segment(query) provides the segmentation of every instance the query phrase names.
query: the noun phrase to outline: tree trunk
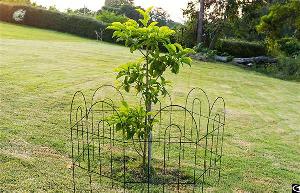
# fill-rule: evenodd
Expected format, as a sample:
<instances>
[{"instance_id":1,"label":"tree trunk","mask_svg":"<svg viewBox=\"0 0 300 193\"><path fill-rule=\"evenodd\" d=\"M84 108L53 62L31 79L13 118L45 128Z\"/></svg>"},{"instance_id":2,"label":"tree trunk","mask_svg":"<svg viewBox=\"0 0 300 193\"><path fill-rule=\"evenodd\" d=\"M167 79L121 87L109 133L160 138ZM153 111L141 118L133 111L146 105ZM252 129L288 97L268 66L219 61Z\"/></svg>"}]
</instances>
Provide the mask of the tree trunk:
<instances>
[{"instance_id":1,"label":"tree trunk","mask_svg":"<svg viewBox=\"0 0 300 193\"><path fill-rule=\"evenodd\" d=\"M143 162L142 165L144 171L146 167L147 150L147 144L146 140L147 142L147 138L146 136L144 140L143 155Z\"/></svg>"},{"instance_id":2,"label":"tree trunk","mask_svg":"<svg viewBox=\"0 0 300 193\"><path fill-rule=\"evenodd\" d=\"M148 178L149 180L151 175L150 173L151 169L152 151L152 132L153 131L149 130L144 144L144 151L145 155L147 151L148 155L148 160L147 170ZM145 104L146 108L146 112L149 113L152 111L152 104L151 99L149 95L150 90L149 85L149 80L150 82L149 75L149 66L148 55L148 51L147 49L146 64L146 78L147 92ZM145 121L146 121L146 125L149 125L151 121L151 115L148 115ZM146 156L144 156L144 161L143 159L144 164L145 164L146 158ZM148 147L148 153L147 150L147 145ZM145 169L147 167L145 167L146 165L144 165Z\"/></svg>"},{"instance_id":3,"label":"tree trunk","mask_svg":"<svg viewBox=\"0 0 300 193\"><path fill-rule=\"evenodd\" d=\"M148 179L150 182L151 178L151 168L152 152L152 131L150 130L148 134ZM151 112L152 108L151 110L151 103L149 103L147 107L147 112ZM147 120L147 121L148 126L151 120L151 115L148 115Z\"/></svg>"},{"instance_id":4,"label":"tree trunk","mask_svg":"<svg viewBox=\"0 0 300 193\"><path fill-rule=\"evenodd\" d=\"M217 28L213 33L213 39L212 37L211 41L209 45L209 49L214 49L215 47L215 45L217 41L219 34L219 27L217 27Z\"/></svg>"},{"instance_id":5,"label":"tree trunk","mask_svg":"<svg viewBox=\"0 0 300 193\"><path fill-rule=\"evenodd\" d=\"M209 49L214 49L217 39L218 34L215 34L212 39L209 45Z\"/></svg>"},{"instance_id":6,"label":"tree trunk","mask_svg":"<svg viewBox=\"0 0 300 193\"><path fill-rule=\"evenodd\" d=\"M198 20L197 35L197 43L202 43L203 41L203 33L204 17L204 0L200 0L199 3L200 1L200 6Z\"/></svg>"}]
</instances>

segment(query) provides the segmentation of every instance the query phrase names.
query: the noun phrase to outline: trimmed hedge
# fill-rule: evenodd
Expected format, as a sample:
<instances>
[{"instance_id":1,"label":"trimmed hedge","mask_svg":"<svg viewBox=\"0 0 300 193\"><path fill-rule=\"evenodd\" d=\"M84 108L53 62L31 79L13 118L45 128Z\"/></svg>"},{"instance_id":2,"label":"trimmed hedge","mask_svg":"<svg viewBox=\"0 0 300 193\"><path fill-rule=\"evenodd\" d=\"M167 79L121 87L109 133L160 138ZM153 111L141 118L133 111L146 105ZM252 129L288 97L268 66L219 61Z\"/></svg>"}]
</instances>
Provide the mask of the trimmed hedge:
<instances>
[{"instance_id":1,"label":"trimmed hedge","mask_svg":"<svg viewBox=\"0 0 300 193\"><path fill-rule=\"evenodd\" d=\"M265 55L267 54L267 50L264 44L263 43L255 42L251 42L234 39L221 39L217 42L216 49L220 52L224 52L236 57L252 57Z\"/></svg>"},{"instance_id":2,"label":"trimmed hedge","mask_svg":"<svg viewBox=\"0 0 300 193\"><path fill-rule=\"evenodd\" d=\"M47 10L33 7L24 5L20 5L6 4L0 3L0 20L5 22L21 24L35 27L40 28L53 30L61 32L68 33L88 38L96 39L95 29L97 31L104 30L107 26L101 22L93 18L83 16L73 15L69 15L64 13L52 11ZM13 19L13 15L15 11L20 9L27 10L24 18L22 22L17 22ZM109 42L115 42L112 38L112 31L106 29L103 35L103 40Z\"/></svg>"}]
</instances>

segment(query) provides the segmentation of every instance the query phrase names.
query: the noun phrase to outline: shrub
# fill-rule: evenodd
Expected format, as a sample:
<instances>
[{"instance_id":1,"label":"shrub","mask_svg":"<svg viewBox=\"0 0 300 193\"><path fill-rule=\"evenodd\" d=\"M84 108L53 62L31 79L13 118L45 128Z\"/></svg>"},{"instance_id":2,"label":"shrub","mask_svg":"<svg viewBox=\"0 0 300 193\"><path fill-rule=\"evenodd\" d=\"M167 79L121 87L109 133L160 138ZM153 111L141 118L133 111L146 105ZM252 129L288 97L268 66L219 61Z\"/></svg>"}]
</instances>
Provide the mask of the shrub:
<instances>
[{"instance_id":1,"label":"shrub","mask_svg":"<svg viewBox=\"0 0 300 193\"><path fill-rule=\"evenodd\" d=\"M286 55L291 56L300 54L300 42L295 38L289 37L285 37L287 38L283 38L279 40L277 40L278 47L280 50L281 51L285 53Z\"/></svg>"},{"instance_id":2,"label":"shrub","mask_svg":"<svg viewBox=\"0 0 300 193\"><path fill-rule=\"evenodd\" d=\"M269 65L267 66L257 65L256 68L257 71L265 73L275 77L283 79L300 81L300 57L299 55L294 58L290 57L286 57L284 56L279 58L278 62L275 64Z\"/></svg>"},{"instance_id":3,"label":"shrub","mask_svg":"<svg viewBox=\"0 0 300 193\"><path fill-rule=\"evenodd\" d=\"M196 53L200 53L203 54L204 57L208 59L212 59L216 56L215 55L219 54L217 50L213 50L205 47L204 44L200 43L198 44L197 45L193 47L193 49Z\"/></svg>"},{"instance_id":4,"label":"shrub","mask_svg":"<svg viewBox=\"0 0 300 193\"><path fill-rule=\"evenodd\" d=\"M216 48L219 52L226 53L236 57L251 57L265 55L267 54L266 48L264 44L260 42L251 42L234 39L220 39L217 43Z\"/></svg>"},{"instance_id":5,"label":"shrub","mask_svg":"<svg viewBox=\"0 0 300 193\"><path fill-rule=\"evenodd\" d=\"M295 79L300 80L300 56L296 56L295 58L288 57L284 57L280 58L278 64L275 65L277 73L278 76L282 78L289 79Z\"/></svg>"},{"instance_id":6,"label":"shrub","mask_svg":"<svg viewBox=\"0 0 300 193\"><path fill-rule=\"evenodd\" d=\"M58 31L72 34L77 35L82 37L91 38L95 39L96 37L95 31L105 30L107 26L103 23L93 18L75 15L69 15L64 13L42 9L24 5L20 5L4 4L0 3L0 20L5 22L16 23L30 26ZM22 21L17 21L13 19L14 13L20 9L25 10L25 15ZM113 42L112 35L112 31L107 29L103 35L103 41Z\"/></svg>"}]
</instances>

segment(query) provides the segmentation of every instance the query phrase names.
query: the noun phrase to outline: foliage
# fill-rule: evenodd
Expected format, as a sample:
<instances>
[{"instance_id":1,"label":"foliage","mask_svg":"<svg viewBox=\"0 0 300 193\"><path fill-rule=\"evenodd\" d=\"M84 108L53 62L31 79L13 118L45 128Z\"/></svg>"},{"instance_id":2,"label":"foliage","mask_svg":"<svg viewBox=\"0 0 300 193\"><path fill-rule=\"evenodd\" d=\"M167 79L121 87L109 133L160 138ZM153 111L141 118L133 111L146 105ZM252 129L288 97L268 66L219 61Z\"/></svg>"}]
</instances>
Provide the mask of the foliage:
<instances>
[{"instance_id":1,"label":"foliage","mask_svg":"<svg viewBox=\"0 0 300 193\"><path fill-rule=\"evenodd\" d=\"M284 52L287 56L291 56L300 55L300 41L295 38L290 37L286 37L278 40L276 42L280 51Z\"/></svg>"},{"instance_id":2,"label":"foliage","mask_svg":"<svg viewBox=\"0 0 300 193\"><path fill-rule=\"evenodd\" d=\"M282 38L287 36L292 37L296 37L294 38L300 39L300 1L296 0L291 0L290 2L282 4L275 4L271 6L268 14L262 17L260 22L257 28L258 31L265 34L269 39L274 40Z\"/></svg>"},{"instance_id":3,"label":"foliage","mask_svg":"<svg viewBox=\"0 0 300 193\"><path fill-rule=\"evenodd\" d=\"M178 42L182 42L180 43L187 47L192 47L196 45L196 41L197 37L196 32L197 29L196 28L197 25L194 23L197 21L187 21L183 26L179 26L176 28L176 32L175 36Z\"/></svg>"},{"instance_id":4,"label":"foliage","mask_svg":"<svg viewBox=\"0 0 300 193\"><path fill-rule=\"evenodd\" d=\"M119 15L114 12L109 11L105 10L101 11L96 17L96 19L108 24L110 24L114 22L125 22L129 19L127 17L123 15Z\"/></svg>"},{"instance_id":5,"label":"foliage","mask_svg":"<svg viewBox=\"0 0 300 193\"><path fill-rule=\"evenodd\" d=\"M220 39L217 44L216 49L221 52L225 52L233 56L238 57L249 57L265 55L266 53L266 49L263 43L261 42L250 42L241 40L233 39Z\"/></svg>"},{"instance_id":6,"label":"foliage","mask_svg":"<svg viewBox=\"0 0 300 193\"><path fill-rule=\"evenodd\" d=\"M293 79L300 79L300 55L299 55L294 58L286 57L281 58L277 67L277 71L281 73L283 73L283 76L284 74L286 78Z\"/></svg>"},{"instance_id":7,"label":"foliage","mask_svg":"<svg viewBox=\"0 0 300 193\"><path fill-rule=\"evenodd\" d=\"M268 4L266 1L258 0L254 0L254 1L247 3L242 4L241 9L242 13L241 17L232 24L229 26L233 30L227 31L226 35L231 37L240 39L244 39L248 41L261 41L264 39L264 35L257 32L256 27L259 24L261 16L263 16L268 8ZM231 34L227 33L231 31Z\"/></svg>"},{"instance_id":8,"label":"foliage","mask_svg":"<svg viewBox=\"0 0 300 193\"><path fill-rule=\"evenodd\" d=\"M125 5L130 4L128 5L133 5L133 0L105 0L105 4L103 5L108 6L114 6Z\"/></svg>"},{"instance_id":9,"label":"foliage","mask_svg":"<svg viewBox=\"0 0 300 193\"><path fill-rule=\"evenodd\" d=\"M49 6L48 10L58 12L59 11L56 7L55 5L51 5L53 6Z\"/></svg>"},{"instance_id":10,"label":"foliage","mask_svg":"<svg viewBox=\"0 0 300 193\"><path fill-rule=\"evenodd\" d=\"M64 13L37 8L29 6L19 5L4 4L0 4L0 20L6 22L17 23L13 18L14 12L21 9L26 11L24 19L18 23L26 25L40 28L49 29L81 36L81 37L85 37L95 39L95 30L105 29L107 25L93 18L76 15L71 15ZM111 37L112 33L108 30L106 30L103 36L103 41L113 42L113 39Z\"/></svg>"},{"instance_id":11,"label":"foliage","mask_svg":"<svg viewBox=\"0 0 300 193\"><path fill-rule=\"evenodd\" d=\"M281 54L281 52L291 52L291 50L286 50L287 48L292 46L291 43L297 47L297 43L289 41L289 45L283 45L286 41L281 38L290 37L297 38L299 41L300 37L300 1L296 0L292 0L284 3L276 3L271 6L267 14L261 17L259 25L257 25L257 30L266 36L265 42L266 41L268 47L269 53L276 56ZM288 54L293 54L291 53L285 53ZM292 47L288 49L293 49Z\"/></svg>"},{"instance_id":12,"label":"foliage","mask_svg":"<svg viewBox=\"0 0 300 193\"><path fill-rule=\"evenodd\" d=\"M171 44L171 37L176 33L167 26L157 27L158 22L150 22L151 19L150 14L152 8L150 8L145 11L141 9L136 10L143 16L138 22L130 18L126 23L114 22L108 29L114 30L113 37L117 38L117 41L125 42L125 46L129 47L131 52L138 51L144 56L138 60L120 66L116 71L118 72L117 79L121 81L121 86L126 92L130 92L131 87L135 89L137 94L141 95L145 103L146 115L140 106L139 112L130 109L123 113L122 119L126 122L125 126L129 127L126 131L127 137L133 137L137 131L138 137L151 140L152 127L153 119L151 118L152 104L157 104L159 96L166 96L167 92L166 87L168 83L164 76L165 70L170 69L172 73L177 74L181 66L185 64L191 65L192 60L186 55L194 51L190 49L184 49L179 43ZM148 144L148 160L151 160L152 142L144 142L143 155L143 167L146 168L146 150ZM166 53L161 54L160 47L162 46L166 49ZM140 117L137 119L132 118L133 115ZM151 167L151 162L147 165ZM141 132L142 128L145 132ZM144 115L146 118L142 119ZM142 117L139 113L143 115Z\"/></svg>"},{"instance_id":13,"label":"foliage","mask_svg":"<svg viewBox=\"0 0 300 193\"><path fill-rule=\"evenodd\" d=\"M275 77L283 79L300 81L300 55L298 55L293 58L294 57L289 57L283 56L279 57L278 63L274 64L275 65L263 66L256 66L256 70L270 75Z\"/></svg>"},{"instance_id":14,"label":"foliage","mask_svg":"<svg viewBox=\"0 0 300 193\"><path fill-rule=\"evenodd\" d=\"M144 9L138 6L136 6L132 3L125 3L121 4L113 4L109 6L106 6L102 7L102 9L98 11L98 15L99 14L103 11L106 11L113 12L118 15L123 15L138 22L142 18L140 14L137 10L138 9L144 10ZM164 10L161 8L154 8L150 13L151 21L156 21L158 22L157 26L162 26L166 25L172 28L175 28L178 24L170 19L168 13Z\"/></svg>"},{"instance_id":15,"label":"foliage","mask_svg":"<svg viewBox=\"0 0 300 193\"><path fill-rule=\"evenodd\" d=\"M83 8L81 8L74 10L74 14L80 15L93 16L95 13L91 10L85 7Z\"/></svg>"},{"instance_id":16,"label":"foliage","mask_svg":"<svg viewBox=\"0 0 300 193\"><path fill-rule=\"evenodd\" d=\"M204 24L202 42L207 46L205 47L213 48L218 39L222 37L225 37L226 33L233 33L228 29L232 29L232 25L239 17L239 11L245 0L230 0L226 1L220 0L212 0L210 1L204 1ZM184 16L188 19L186 27L186 32L193 33L190 35L197 38L197 30L199 14L198 5L199 1L194 0L190 0L187 7L184 11Z\"/></svg>"},{"instance_id":17,"label":"foliage","mask_svg":"<svg viewBox=\"0 0 300 193\"><path fill-rule=\"evenodd\" d=\"M197 32L198 12L196 9L196 3L192 1L190 1L187 6L187 8L183 10L183 14L184 16L187 20L184 25L184 27L183 25L179 31L178 29L179 34L177 36L181 37L181 41L184 45L188 47L192 47L196 45L197 36Z\"/></svg>"},{"instance_id":18,"label":"foliage","mask_svg":"<svg viewBox=\"0 0 300 193\"><path fill-rule=\"evenodd\" d=\"M151 125L145 124L145 122L144 122L147 117L149 113L147 113L145 109L141 106L134 107L130 107L125 101L122 101L122 105L120 106L118 110L118 114L112 115L114 116L109 117L108 121L113 125L115 125L117 131L122 131L127 136L123 136L128 140L129 139L133 139L136 134L137 138L141 139L145 139L147 134L151 128Z\"/></svg>"},{"instance_id":19,"label":"foliage","mask_svg":"<svg viewBox=\"0 0 300 193\"><path fill-rule=\"evenodd\" d=\"M102 10L100 10L96 13L99 14L103 11L108 11L116 13L118 15L125 15L127 17L136 21L140 21L138 20L141 19L141 15L139 13L136 9L142 9L141 7L137 7L132 4L126 4L122 5L106 6L104 6L100 9Z\"/></svg>"},{"instance_id":20,"label":"foliage","mask_svg":"<svg viewBox=\"0 0 300 193\"><path fill-rule=\"evenodd\" d=\"M31 4L31 1L29 0L0 0L0 3L3 3L1 2L6 3L10 3L19 4L23 4L27 5Z\"/></svg>"},{"instance_id":21,"label":"foliage","mask_svg":"<svg viewBox=\"0 0 300 193\"><path fill-rule=\"evenodd\" d=\"M288 57L283 57L279 59L279 62L276 67L276 70L279 77L287 79L295 79L300 80L300 55L299 55L294 58Z\"/></svg>"},{"instance_id":22,"label":"foliage","mask_svg":"<svg viewBox=\"0 0 300 193\"><path fill-rule=\"evenodd\" d=\"M217 50L213 50L206 47L205 46L203 43L200 43L198 44L193 48L195 52L200 53L202 53L206 58L213 59L216 54L217 54Z\"/></svg>"},{"instance_id":23,"label":"foliage","mask_svg":"<svg viewBox=\"0 0 300 193\"><path fill-rule=\"evenodd\" d=\"M47 9L47 7L40 5L35 2L32 2L31 5L33 7L43 9ZM72 9L67 9L70 10Z\"/></svg>"},{"instance_id":24,"label":"foliage","mask_svg":"<svg viewBox=\"0 0 300 193\"><path fill-rule=\"evenodd\" d=\"M203 39L202 43L204 43L206 47L213 49L218 39L230 38L247 40L248 41L262 41L265 37L265 35L261 33L258 33L256 27L259 23L261 17L267 13L270 6L279 3L283 3L287 1L283 0L274 0L270 1L260 0L230 0L226 1L220 0L211 0L209 1L204 1L205 4L204 19ZM199 0L190 0L186 9L184 9L184 16L188 19L184 26L183 43L184 41L185 45L194 46L196 43L198 20L199 10L199 5L198 7Z\"/></svg>"},{"instance_id":25,"label":"foliage","mask_svg":"<svg viewBox=\"0 0 300 193\"><path fill-rule=\"evenodd\" d=\"M108 28L116 31L112 35L117 38L117 41L124 41L126 46L130 47L130 51L133 52L137 50L141 52L144 57L134 62L129 63L118 68L118 74L117 78L123 78L122 85L125 90L129 93L130 87L134 87L138 93L141 93L145 99L152 103L152 102L157 103L159 94L166 95L166 91L165 87L168 82L163 77L164 72L169 67L173 73L177 74L181 65L186 64L191 65L191 59L186 55L193 51L190 49L184 49L179 43L171 44L170 38L175 32L168 27L165 26L161 27L156 26L157 22L149 23L150 19L149 12L150 14L151 8L145 11L138 9L143 17L140 21L142 25L133 20L129 20L123 24L119 22L114 23ZM167 49L167 53L161 54L159 47L160 43Z\"/></svg>"},{"instance_id":26,"label":"foliage","mask_svg":"<svg viewBox=\"0 0 300 193\"><path fill-rule=\"evenodd\" d=\"M82 8L81 8L73 10L69 8L65 10L67 11L64 11L68 14L78 15L85 16L89 16L93 17L96 13L93 11L85 7L84 7Z\"/></svg>"},{"instance_id":27,"label":"foliage","mask_svg":"<svg viewBox=\"0 0 300 193\"><path fill-rule=\"evenodd\" d=\"M170 20L170 16L169 15L164 9L160 8L154 8L150 13L151 20L154 21L158 22L157 26L164 26L168 25L168 21Z\"/></svg>"}]
</instances>

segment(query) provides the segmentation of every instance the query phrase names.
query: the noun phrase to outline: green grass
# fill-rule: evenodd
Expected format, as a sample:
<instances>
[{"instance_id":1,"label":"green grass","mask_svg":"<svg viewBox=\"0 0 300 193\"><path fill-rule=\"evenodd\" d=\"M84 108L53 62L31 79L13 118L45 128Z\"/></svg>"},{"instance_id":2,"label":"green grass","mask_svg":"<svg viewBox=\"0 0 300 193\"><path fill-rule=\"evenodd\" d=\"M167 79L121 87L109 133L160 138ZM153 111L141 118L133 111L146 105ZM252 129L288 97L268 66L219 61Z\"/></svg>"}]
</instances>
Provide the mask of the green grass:
<instances>
[{"instance_id":1,"label":"green grass","mask_svg":"<svg viewBox=\"0 0 300 193\"><path fill-rule=\"evenodd\" d=\"M114 68L123 63L137 57L137 54L130 54L127 48L111 44L93 41L55 32L8 24L0 22L0 192L71 192L70 150L68 116L71 99L75 91L83 90L89 98L94 90L100 85L114 83ZM227 118L222 174L221 180L219 184L206 190L213 192L291 192L291 183L300 183L300 83L285 81L268 77L258 73L245 70L235 66L213 63L193 62L192 68L185 67L178 76L168 74L169 79L173 82L170 90L176 101L180 101L192 87L200 87L207 91L211 99L219 95L225 97L227 108Z\"/></svg>"}]
</instances>

